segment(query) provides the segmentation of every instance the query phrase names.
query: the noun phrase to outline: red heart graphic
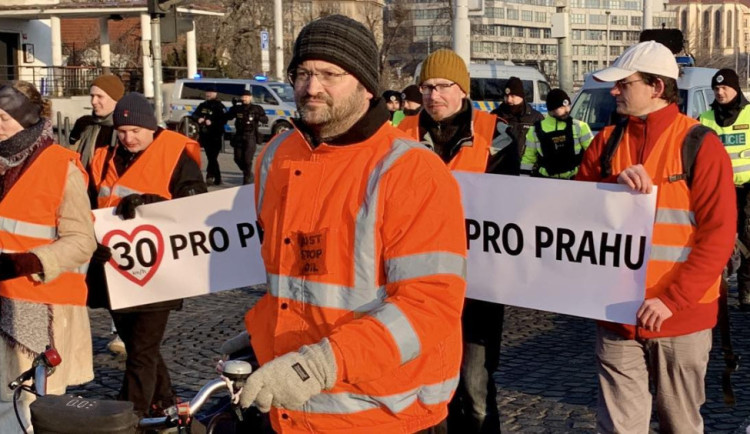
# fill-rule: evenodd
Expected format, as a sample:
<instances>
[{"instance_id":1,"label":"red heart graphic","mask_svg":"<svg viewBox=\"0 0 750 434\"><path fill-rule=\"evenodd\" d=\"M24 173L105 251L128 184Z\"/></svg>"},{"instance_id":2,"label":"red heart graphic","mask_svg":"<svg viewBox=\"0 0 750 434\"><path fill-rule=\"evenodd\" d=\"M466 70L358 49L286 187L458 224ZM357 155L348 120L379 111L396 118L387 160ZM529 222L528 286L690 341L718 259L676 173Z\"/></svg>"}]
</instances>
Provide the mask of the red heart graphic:
<instances>
[{"instance_id":1,"label":"red heart graphic","mask_svg":"<svg viewBox=\"0 0 750 434\"><path fill-rule=\"evenodd\" d=\"M127 240L126 249L122 257L127 257L132 264L128 267L121 266L116 262L114 258L110 259L109 263L126 278L140 286L144 286L155 274L162 260L164 252L164 241L159 229L152 225L140 225L133 229L132 233L128 234L121 230L112 230L105 235L102 240L102 244L109 247L109 242L113 236L119 235ZM137 255L132 247L138 234L143 231L148 232L154 235L157 240L156 252L151 258L152 264L137 264L144 268L148 268L148 271L141 277L136 276L129 272L140 258L143 255ZM136 242L136 249L138 248Z\"/></svg>"}]
</instances>

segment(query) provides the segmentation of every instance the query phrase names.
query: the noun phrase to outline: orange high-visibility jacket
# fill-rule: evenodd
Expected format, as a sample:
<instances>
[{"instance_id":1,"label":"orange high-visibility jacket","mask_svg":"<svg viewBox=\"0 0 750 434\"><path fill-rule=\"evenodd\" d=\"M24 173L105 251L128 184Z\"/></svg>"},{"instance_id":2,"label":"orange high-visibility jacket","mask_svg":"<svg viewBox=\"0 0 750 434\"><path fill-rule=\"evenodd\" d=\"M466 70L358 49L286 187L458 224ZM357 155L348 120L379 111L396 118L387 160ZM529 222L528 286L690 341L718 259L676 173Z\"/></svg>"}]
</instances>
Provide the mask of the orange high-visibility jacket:
<instances>
[{"instance_id":1,"label":"orange high-visibility jacket","mask_svg":"<svg viewBox=\"0 0 750 434\"><path fill-rule=\"evenodd\" d=\"M98 208L116 206L122 198L131 194L141 194L145 193L156 194L167 199L172 198L169 188L171 177L183 151L187 150L190 157L195 159L194 151L197 143L183 135L167 130L162 130L152 143L143 152L121 177L118 174L112 160L107 164L107 158L112 158L112 152L106 147L98 148L95 152L90 167L91 172L98 194ZM105 164L107 165L107 173L102 177ZM200 166L200 154L196 161Z\"/></svg>"},{"instance_id":2,"label":"orange high-visibility jacket","mask_svg":"<svg viewBox=\"0 0 750 434\"><path fill-rule=\"evenodd\" d=\"M656 297L663 293L674 278L682 263L686 261L695 242L694 234L696 230L694 212L691 207L689 186L685 180L669 181L670 176L684 173L682 165L682 145L685 137L692 126L699 122L684 115L678 115L657 141L643 165L657 188L656 214L653 231L651 252L647 266L646 289L645 299ZM706 291L696 308L678 312L664 322L659 333L638 328L638 337L647 338L682 335L713 327L716 322L720 281L721 276L717 275L714 283ZM612 173L616 174L637 163L632 160L630 136L625 133L612 159ZM634 326L617 324L612 326L618 329L622 327L628 336L632 337L636 335ZM605 144L615 127L610 126L601 131ZM637 142L631 146L639 146Z\"/></svg>"},{"instance_id":3,"label":"orange high-visibility jacket","mask_svg":"<svg viewBox=\"0 0 750 434\"><path fill-rule=\"evenodd\" d=\"M300 411L272 408L271 418L274 429L281 432L410 433L437 424L447 416L447 404L457 386L461 356L461 313L465 289L465 229L458 185L438 156L420 144L408 140L395 128L385 123L373 136L362 142L345 146L320 145L313 150L296 128L274 138L264 149L256 165L256 204L264 235L262 254L267 272L268 292L246 315L245 322L260 364L328 337L336 356L338 378L333 389L314 396Z\"/></svg>"},{"instance_id":4,"label":"orange high-visibility jacket","mask_svg":"<svg viewBox=\"0 0 750 434\"><path fill-rule=\"evenodd\" d=\"M52 145L41 152L13 186L0 203L0 245L4 253L27 252L34 248L53 243L58 237L57 230L58 210L62 202L70 162L75 162L86 180L86 174L76 153L57 145ZM4 297L40 303L76 305L86 305L87 291L85 281L87 264L77 269L64 272L55 279L47 283L36 282L28 275L0 282L0 294Z\"/></svg>"},{"instance_id":5,"label":"orange high-visibility jacket","mask_svg":"<svg viewBox=\"0 0 750 434\"><path fill-rule=\"evenodd\" d=\"M485 172L490 152L491 145L497 122L497 116L481 111L472 109L472 140L462 144L461 148L451 160L448 164L448 168L452 170L467 171L481 173ZM397 128L403 131L411 138L415 140L421 140L419 129L419 119L420 115L412 115L404 118L399 124Z\"/></svg>"}]
</instances>

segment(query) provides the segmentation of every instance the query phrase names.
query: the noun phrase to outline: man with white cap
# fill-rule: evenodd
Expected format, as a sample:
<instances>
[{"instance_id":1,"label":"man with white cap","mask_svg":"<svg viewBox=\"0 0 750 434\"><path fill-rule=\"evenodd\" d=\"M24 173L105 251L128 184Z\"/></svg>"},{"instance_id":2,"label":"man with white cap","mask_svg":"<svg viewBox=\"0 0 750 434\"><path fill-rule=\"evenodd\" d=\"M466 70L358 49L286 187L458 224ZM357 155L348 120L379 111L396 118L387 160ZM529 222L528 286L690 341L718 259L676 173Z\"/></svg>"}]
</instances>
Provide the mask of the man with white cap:
<instances>
[{"instance_id":1,"label":"man with white cap","mask_svg":"<svg viewBox=\"0 0 750 434\"><path fill-rule=\"evenodd\" d=\"M660 432L702 433L704 429L700 408L705 400L705 376L711 345L711 331L717 320L720 276L734 246L736 214L732 166L718 137L696 121L680 113L676 104L679 69L670 50L655 41L646 41L631 47L610 67L594 75L595 79L614 83L611 91L623 121L599 132L586 152L577 179L590 181L620 183L639 193L649 193L657 186L656 213L646 278L645 299L636 314L635 325L599 322L596 350L600 388L596 431L604 433L643 433L649 431L652 398L649 391L649 378L654 384ZM700 143L693 164L683 168L682 152L686 143Z\"/></svg>"}]
</instances>

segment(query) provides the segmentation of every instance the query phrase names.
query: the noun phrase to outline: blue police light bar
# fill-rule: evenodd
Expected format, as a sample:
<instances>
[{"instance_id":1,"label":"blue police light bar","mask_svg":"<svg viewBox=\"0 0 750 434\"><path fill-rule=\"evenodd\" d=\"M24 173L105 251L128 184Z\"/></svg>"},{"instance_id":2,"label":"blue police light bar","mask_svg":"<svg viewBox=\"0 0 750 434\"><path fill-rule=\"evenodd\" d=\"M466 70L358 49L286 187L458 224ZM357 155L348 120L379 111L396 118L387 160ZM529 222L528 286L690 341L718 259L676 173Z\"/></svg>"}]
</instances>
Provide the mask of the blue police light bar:
<instances>
[{"instance_id":1,"label":"blue police light bar","mask_svg":"<svg viewBox=\"0 0 750 434\"><path fill-rule=\"evenodd\" d=\"M254 76L254 78L256 81L266 81L269 79L266 76L262 75L258 75Z\"/></svg>"},{"instance_id":2,"label":"blue police light bar","mask_svg":"<svg viewBox=\"0 0 750 434\"><path fill-rule=\"evenodd\" d=\"M200 73L195 73L197 74L194 74L193 78L196 79L201 79L202 77Z\"/></svg>"},{"instance_id":3,"label":"blue police light bar","mask_svg":"<svg viewBox=\"0 0 750 434\"><path fill-rule=\"evenodd\" d=\"M694 66L694 61L692 57L688 56L676 56L675 59L678 65L683 66Z\"/></svg>"}]
</instances>

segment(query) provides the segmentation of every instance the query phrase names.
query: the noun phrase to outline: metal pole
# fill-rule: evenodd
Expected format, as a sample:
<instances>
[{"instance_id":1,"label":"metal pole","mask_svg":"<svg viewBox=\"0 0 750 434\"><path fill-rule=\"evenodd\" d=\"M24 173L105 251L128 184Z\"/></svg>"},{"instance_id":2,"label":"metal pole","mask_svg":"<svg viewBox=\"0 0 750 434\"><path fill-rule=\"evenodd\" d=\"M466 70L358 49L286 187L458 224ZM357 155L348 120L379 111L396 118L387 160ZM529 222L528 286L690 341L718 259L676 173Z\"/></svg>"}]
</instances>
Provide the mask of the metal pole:
<instances>
[{"instance_id":1,"label":"metal pole","mask_svg":"<svg viewBox=\"0 0 750 434\"><path fill-rule=\"evenodd\" d=\"M453 24L453 38L452 42L454 51L464 60L467 65L470 63L470 22L468 16L468 0L456 0Z\"/></svg>"},{"instance_id":2,"label":"metal pole","mask_svg":"<svg viewBox=\"0 0 750 434\"><path fill-rule=\"evenodd\" d=\"M610 17L611 11L607 10L605 13L607 22L606 23L606 41L605 62L604 67L607 67L609 65L610 51L610 24L611 22Z\"/></svg>"},{"instance_id":3,"label":"metal pole","mask_svg":"<svg viewBox=\"0 0 750 434\"><path fill-rule=\"evenodd\" d=\"M573 93L573 86L574 80L573 75L572 52L572 43L569 31L567 36L559 38L558 45L558 69L559 87L569 94ZM565 14L565 28L570 30L569 11L569 0L558 1L556 8L557 12Z\"/></svg>"},{"instance_id":4,"label":"metal pole","mask_svg":"<svg viewBox=\"0 0 750 434\"><path fill-rule=\"evenodd\" d=\"M151 29L153 64L154 102L154 108L157 124L161 126L163 121L162 116L163 110L162 91L161 93L162 81L162 70L161 47L160 24L160 17L157 13L151 16Z\"/></svg>"},{"instance_id":5,"label":"metal pole","mask_svg":"<svg viewBox=\"0 0 750 434\"><path fill-rule=\"evenodd\" d=\"M643 17L642 30L653 29L653 14L651 0L643 0Z\"/></svg>"},{"instance_id":6,"label":"metal pole","mask_svg":"<svg viewBox=\"0 0 750 434\"><path fill-rule=\"evenodd\" d=\"M284 73L284 62L283 41L282 0L274 0L274 35L275 57L275 62L276 76L279 81L284 81L285 74Z\"/></svg>"}]
</instances>

